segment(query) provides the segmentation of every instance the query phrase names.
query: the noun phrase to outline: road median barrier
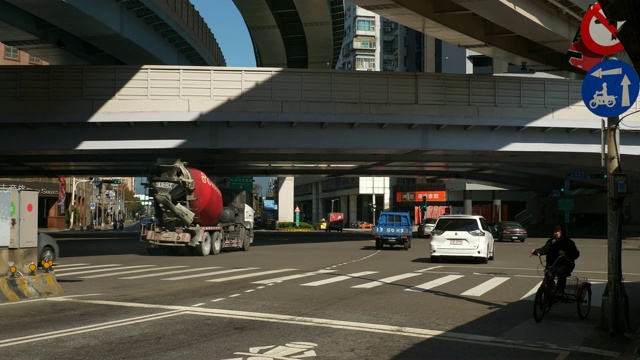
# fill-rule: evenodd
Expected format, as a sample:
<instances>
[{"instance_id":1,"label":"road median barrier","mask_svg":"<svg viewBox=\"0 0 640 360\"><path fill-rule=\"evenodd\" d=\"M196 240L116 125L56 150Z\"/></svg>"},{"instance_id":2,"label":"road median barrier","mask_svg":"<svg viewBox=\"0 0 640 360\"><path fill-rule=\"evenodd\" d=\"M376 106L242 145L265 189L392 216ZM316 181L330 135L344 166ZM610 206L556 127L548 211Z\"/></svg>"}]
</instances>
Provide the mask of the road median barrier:
<instances>
[{"instance_id":1,"label":"road median barrier","mask_svg":"<svg viewBox=\"0 0 640 360\"><path fill-rule=\"evenodd\" d=\"M0 303L31 299L43 298L51 296L62 295L64 292L60 284L58 283L54 272L44 272L31 275L22 276L14 275L0 278Z\"/></svg>"}]
</instances>

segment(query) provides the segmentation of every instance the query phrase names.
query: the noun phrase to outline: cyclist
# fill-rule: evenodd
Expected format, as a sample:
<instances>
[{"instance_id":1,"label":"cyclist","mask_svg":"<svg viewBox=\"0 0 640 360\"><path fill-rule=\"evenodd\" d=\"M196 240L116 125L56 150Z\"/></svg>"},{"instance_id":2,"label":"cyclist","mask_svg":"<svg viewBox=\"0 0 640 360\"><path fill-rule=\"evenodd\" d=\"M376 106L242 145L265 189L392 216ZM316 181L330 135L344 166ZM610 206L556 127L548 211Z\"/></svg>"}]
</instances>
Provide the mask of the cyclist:
<instances>
[{"instance_id":1,"label":"cyclist","mask_svg":"<svg viewBox=\"0 0 640 360\"><path fill-rule=\"evenodd\" d=\"M552 283L557 275L556 295L563 295L566 283L566 279L575 268L575 260L579 257L580 253L573 240L566 236L566 232L561 225L556 225L553 230L553 236L540 248L531 250L529 253L539 255L546 255L547 270L550 274Z\"/></svg>"}]
</instances>

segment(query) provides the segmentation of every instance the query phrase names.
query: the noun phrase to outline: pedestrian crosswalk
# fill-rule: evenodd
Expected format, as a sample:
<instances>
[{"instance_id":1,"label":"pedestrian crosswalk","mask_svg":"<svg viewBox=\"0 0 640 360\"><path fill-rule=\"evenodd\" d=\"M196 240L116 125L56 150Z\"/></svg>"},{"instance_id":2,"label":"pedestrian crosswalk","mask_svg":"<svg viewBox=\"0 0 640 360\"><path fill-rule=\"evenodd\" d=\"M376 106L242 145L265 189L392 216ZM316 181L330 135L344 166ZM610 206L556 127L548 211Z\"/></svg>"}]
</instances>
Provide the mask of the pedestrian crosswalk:
<instances>
[{"instance_id":1,"label":"pedestrian crosswalk","mask_svg":"<svg viewBox=\"0 0 640 360\"><path fill-rule=\"evenodd\" d=\"M315 288L325 286L345 285L352 289L367 290L390 284L402 285L404 292L429 292L436 288L441 292L449 291L453 294L466 297L481 297L498 290L516 300L532 300L541 280L535 277L481 276L474 274L464 274L440 272L429 272L430 269L394 274L379 270L363 271L344 274L334 269L325 269L309 272L300 272L296 269L288 268L266 270L258 267L226 268L217 266L199 267L192 267L185 265L164 266L156 265L138 265L124 266L120 264L109 264L95 265L84 263L73 264L58 265L54 268L57 278L99 279L104 278L115 278L121 280L132 280L153 278L162 281L192 280L218 283L245 279L251 284L264 285L288 282L295 285L307 288ZM464 283L467 288L460 292L460 285L451 290L447 285ZM593 306L598 306L600 301L594 288ZM289 274L276 276L285 273Z\"/></svg>"}]
</instances>

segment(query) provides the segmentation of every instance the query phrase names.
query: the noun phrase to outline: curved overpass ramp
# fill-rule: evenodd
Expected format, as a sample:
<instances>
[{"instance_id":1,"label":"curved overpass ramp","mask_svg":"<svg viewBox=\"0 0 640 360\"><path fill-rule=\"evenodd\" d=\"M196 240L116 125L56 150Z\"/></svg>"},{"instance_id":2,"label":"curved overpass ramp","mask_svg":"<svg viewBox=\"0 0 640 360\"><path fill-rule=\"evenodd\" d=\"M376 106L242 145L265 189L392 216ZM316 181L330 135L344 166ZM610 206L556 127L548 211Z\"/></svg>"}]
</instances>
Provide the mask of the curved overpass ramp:
<instances>
[{"instance_id":1,"label":"curved overpass ramp","mask_svg":"<svg viewBox=\"0 0 640 360\"><path fill-rule=\"evenodd\" d=\"M0 0L0 42L17 48L46 61L53 65L86 64L104 65L109 64L145 65L158 64L193 65L207 65L222 66L226 65L224 57L214 36L200 15L188 0Z\"/></svg>"}]
</instances>

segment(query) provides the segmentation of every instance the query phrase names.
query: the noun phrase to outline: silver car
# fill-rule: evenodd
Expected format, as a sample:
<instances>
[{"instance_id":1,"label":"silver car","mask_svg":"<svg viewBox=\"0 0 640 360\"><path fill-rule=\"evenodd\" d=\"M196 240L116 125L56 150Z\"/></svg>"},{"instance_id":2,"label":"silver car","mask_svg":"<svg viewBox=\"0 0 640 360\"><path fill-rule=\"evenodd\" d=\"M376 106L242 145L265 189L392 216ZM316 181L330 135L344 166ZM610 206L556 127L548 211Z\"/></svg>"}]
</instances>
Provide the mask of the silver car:
<instances>
[{"instance_id":1,"label":"silver car","mask_svg":"<svg viewBox=\"0 0 640 360\"><path fill-rule=\"evenodd\" d=\"M59 248L57 242L54 238L47 234L43 233L38 233L38 251L37 266L42 266L42 260L52 260L53 262L57 262L59 255Z\"/></svg>"},{"instance_id":2,"label":"silver car","mask_svg":"<svg viewBox=\"0 0 640 360\"><path fill-rule=\"evenodd\" d=\"M418 233L420 237L429 237L431 233L431 232L435 226L436 221L437 223L437 218L427 218L423 220L419 226Z\"/></svg>"}]
</instances>

